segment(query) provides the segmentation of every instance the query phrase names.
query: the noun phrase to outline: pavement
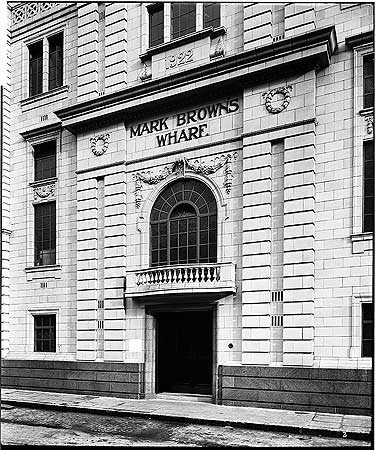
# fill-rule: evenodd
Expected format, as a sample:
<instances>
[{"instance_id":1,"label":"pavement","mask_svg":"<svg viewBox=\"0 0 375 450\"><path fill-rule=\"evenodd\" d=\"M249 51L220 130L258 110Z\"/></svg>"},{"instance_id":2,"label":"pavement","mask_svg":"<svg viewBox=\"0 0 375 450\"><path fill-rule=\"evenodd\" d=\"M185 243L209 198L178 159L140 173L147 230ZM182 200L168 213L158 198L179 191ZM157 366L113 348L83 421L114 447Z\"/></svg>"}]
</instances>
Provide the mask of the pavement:
<instances>
[{"instance_id":1,"label":"pavement","mask_svg":"<svg viewBox=\"0 0 375 450\"><path fill-rule=\"evenodd\" d=\"M325 436L334 436L354 439L371 440L371 417L367 416L273 409L263 408L226 406L200 402L159 399L133 400L115 397L100 396L2 388L1 393L1 404L23 407L102 414L109 415L143 417L159 420L163 420L237 427L271 431L276 431Z\"/></svg>"}]
</instances>

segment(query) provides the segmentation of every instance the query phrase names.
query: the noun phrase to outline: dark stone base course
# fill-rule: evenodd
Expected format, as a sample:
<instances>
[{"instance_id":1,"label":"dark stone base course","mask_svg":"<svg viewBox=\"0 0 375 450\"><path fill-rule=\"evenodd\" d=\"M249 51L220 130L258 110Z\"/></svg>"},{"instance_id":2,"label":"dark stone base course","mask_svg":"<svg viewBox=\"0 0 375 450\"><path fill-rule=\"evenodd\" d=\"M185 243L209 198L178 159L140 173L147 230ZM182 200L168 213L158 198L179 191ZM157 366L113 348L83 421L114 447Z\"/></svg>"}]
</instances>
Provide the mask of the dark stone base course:
<instances>
[{"instance_id":1,"label":"dark stone base course","mask_svg":"<svg viewBox=\"0 0 375 450\"><path fill-rule=\"evenodd\" d=\"M122 397L130 399L140 399L144 398L143 364L133 363L78 362L72 361L15 360L3 359L1 363L1 381L2 387L70 393L77 394L111 396Z\"/></svg>"},{"instance_id":2,"label":"dark stone base course","mask_svg":"<svg viewBox=\"0 0 375 450\"><path fill-rule=\"evenodd\" d=\"M326 369L256 366L219 366L218 395L218 403L229 406L245 406L258 407L345 414L371 415L372 376L370 370L356 369Z\"/></svg>"}]
</instances>

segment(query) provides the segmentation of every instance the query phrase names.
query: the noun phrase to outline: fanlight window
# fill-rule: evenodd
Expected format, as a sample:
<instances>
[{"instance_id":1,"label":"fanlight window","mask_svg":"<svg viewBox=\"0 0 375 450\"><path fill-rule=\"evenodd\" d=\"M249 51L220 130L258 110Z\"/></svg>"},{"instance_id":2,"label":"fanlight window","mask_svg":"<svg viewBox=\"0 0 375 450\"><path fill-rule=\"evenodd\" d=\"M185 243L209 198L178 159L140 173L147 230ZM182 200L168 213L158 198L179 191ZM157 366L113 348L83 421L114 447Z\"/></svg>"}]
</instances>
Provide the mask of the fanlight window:
<instances>
[{"instance_id":1,"label":"fanlight window","mask_svg":"<svg viewBox=\"0 0 375 450\"><path fill-rule=\"evenodd\" d=\"M171 184L164 189L157 199L151 211L151 266L158 266L179 264L206 263L216 262L217 254L217 207L215 199L210 189L198 180L187 179Z\"/></svg>"}]
</instances>

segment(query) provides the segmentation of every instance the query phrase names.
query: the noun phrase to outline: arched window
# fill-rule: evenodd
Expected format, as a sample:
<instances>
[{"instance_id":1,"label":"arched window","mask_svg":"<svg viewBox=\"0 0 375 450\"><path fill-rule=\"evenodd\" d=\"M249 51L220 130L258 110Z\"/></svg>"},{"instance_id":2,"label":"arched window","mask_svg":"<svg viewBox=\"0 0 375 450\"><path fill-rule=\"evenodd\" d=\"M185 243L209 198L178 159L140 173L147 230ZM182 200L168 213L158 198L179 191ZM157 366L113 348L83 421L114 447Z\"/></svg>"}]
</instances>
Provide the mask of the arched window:
<instances>
[{"instance_id":1,"label":"arched window","mask_svg":"<svg viewBox=\"0 0 375 450\"><path fill-rule=\"evenodd\" d=\"M215 199L210 189L200 181L191 179L184 179L168 185L161 193L155 202L151 212L150 224L151 228L151 266L198 263L207 263L216 262L217 252L217 207Z\"/></svg>"}]
</instances>

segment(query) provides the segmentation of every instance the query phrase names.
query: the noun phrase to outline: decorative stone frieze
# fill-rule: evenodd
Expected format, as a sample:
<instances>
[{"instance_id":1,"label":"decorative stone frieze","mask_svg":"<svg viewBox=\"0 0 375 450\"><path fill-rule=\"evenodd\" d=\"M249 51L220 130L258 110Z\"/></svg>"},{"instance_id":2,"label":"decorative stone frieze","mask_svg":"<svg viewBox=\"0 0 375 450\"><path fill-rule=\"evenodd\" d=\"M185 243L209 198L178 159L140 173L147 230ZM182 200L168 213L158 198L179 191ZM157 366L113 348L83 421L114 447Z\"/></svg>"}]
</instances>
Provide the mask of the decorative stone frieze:
<instances>
[{"instance_id":1,"label":"decorative stone frieze","mask_svg":"<svg viewBox=\"0 0 375 450\"><path fill-rule=\"evenodd\" d=\"M219 57L225 55L225 47L224 40L222 36L220 36L215 46L212 50L211 48L210 57L213 58Z\"/></svg>"},{"instance_id":2,"label":"decorative stone frieze","mask_svg":"<svg viewBox=\"0 0 375 450\"><path fill-rule=\"evenodd\" d=\"M144 63L143 66L143 67L139 75L140 80L142 81L146 81L150 79L151 79L152 76L151 67Z\"/></svg>"},{"instance_id":3,"label":"decorative stone frieze","mask_svg":"<svg viewBox=\"0 0 375 450\"><path fill-rule=\"evenodd\" d=\"M233 177L232 162L237 157L237 153L232 154L223 155L217 157L208 164L198 159L193 160L189 160L185 158L181 158L172 163L165 166L156 174L151 171L147 171L139 172L134 175L135 185L135 200L136 208L140 208L141 202L143 197L141 192L142 188L142 183L153 185L158 183L166 178L173 173L180 173L184 178L187 171L188 171L207 176L213 174L224 166L224 186L228 195L231 191Z\"/></svg>"},{"instance_id":4,"label":"decorative stone frieze","mask_svg":"<svg viewBox=\"0 0 375 450\"><path fill-rule=\"evenodd\" d=\"M33 194L34 202L46 201L47 200L54 199L56 196L56 184L54 183L50 183L52 184L47 184L39 186L35 186L33 189Z\"/></svg>"},{"instance_id":5,"label":"decorative stone frieze","mask_svg":"<svg viewBox=\"0 0 375 450\"><path fill-rule=\"evenodd\" d=\"M262 95L265 100L265 106L268 112L274 114L280 113L286 109L290 103L291 97L292 86L286 86L282 87L279 87L271 90L262 94ZM281 95L281 98L277 97Z\"/></svg>"},{"instance_id":6,"label":"decorative stone frieze","mask_svg":"<svg viewBox=\"0 0 375 450\"><path fill-rule=\"evenodd\" d=\"M15 25L19 24L33 18L38 15L48 11L52 9L58 8L65 5L65 4L53 2L26 2L15 6L12 10L12 24Z\"/></svg>"},{"instance_id":7,"label":"decorative stone frieze","mask_svg":"<svg viewBox=\"0 0 375 450\"><path fill-rule=\"evenodd\" d=\"M90 138L90 144L92 152L95 156L100 156L104 154L107 150L109 145L109 140L110 136L107 132L106 134L101 134L92 138Z\"/></svg>"},{"instance_id":8,"label":"decorative stone frieze","mask_svg":"<svg viewBox=\"0 0 375 450\"><path fill-rule=\"evenodd\" d=\"M367 134L373 134L373 116L371 115L366 117L365 116L366 126L366 130Z\"/></svg>"}]
</instances>

